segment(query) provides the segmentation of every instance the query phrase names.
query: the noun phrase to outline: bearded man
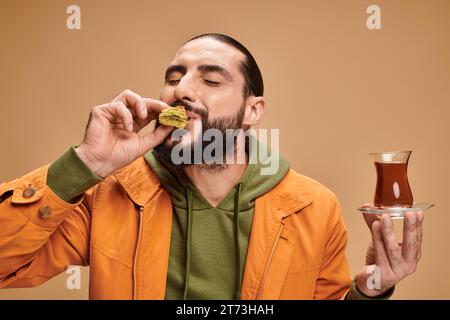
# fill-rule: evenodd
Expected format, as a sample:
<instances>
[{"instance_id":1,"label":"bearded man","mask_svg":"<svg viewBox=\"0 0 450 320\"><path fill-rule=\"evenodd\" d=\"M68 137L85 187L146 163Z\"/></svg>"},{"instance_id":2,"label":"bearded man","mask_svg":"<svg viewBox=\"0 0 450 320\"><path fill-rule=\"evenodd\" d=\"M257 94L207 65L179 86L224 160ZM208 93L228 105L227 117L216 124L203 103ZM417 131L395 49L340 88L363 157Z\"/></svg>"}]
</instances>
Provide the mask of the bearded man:
<instances>
[{"instance_id":1,"label":"bearded man","mask_svg":"<svg viewBox=\"0 0 450 320\"><path fill-rule=\"evenodd\" d=\"M217 155L213 161L174 161L175 149L182 145L188 160L196 157L185 150L206 149L203 134L212 129L224 133L228 130L248 130L260 123L266 107L262 75L254 58L244 46L232 38L221 34L203 34L188 41L177 51L165 74L165 81L159 100L146 98L127 89L110 102L92 108L82 143L68 149L59 159L30 173L0 184L0 288L37 286L73 265L90 265L90 299L388 299L399 280L414 272L420 256L423 212L406 214L403 245L397 242L390 217L384 215L380 220L366 217L373 239L369 245L366 264L352 281L345 253L347 233L336 197L330 190L316 181L295 171L279 156L276 173L263 176L260 162L250 163L248 143L243 163L230 162L230 151L238 151L237 143L227 147L223 157ZM183 134L174 139L173 127L158 125L146 135L138 134L165 109L182 105L191 119ZM377 286L367 286L375 266L381 275Z\"/></svg>"}]
</instances>

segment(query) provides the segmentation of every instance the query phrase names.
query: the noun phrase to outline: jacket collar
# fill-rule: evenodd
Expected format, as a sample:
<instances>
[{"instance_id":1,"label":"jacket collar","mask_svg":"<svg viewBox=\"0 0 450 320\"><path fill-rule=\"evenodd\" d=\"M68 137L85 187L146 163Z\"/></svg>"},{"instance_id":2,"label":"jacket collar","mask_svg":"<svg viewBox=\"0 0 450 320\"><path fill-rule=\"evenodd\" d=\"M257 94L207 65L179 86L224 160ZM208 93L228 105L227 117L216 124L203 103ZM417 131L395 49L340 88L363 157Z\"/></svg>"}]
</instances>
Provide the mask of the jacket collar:
<instances>
[{"instance_id":1,"label":"jacket collar","mask_svg":"<svg viewBox=\"0 0 450 320\"><path fill-rule=\"evenodd\" d=\"M142 206L152 199L155 195L162 187L157 176L151 169L146 160L141 156L133 162L115 173L114 176L132 200L138 205ZM284 218L296 212L312 203L312 199L305 189L298 185L298 179L293 178L293 175L299 175L291 169L290 169L284 178L270 191L262 196L267 197L280 218Z\"/></svg>"},{"instance_id":2,"label":"jacket collar","mask_svg":"<svg viewBox=\"0 0 450 320\"><path fill-rule=\"evenodd\" d=\"M281 219L288 217L290 215L299 211L312 203L312 197L308 192L306 187L299 185L299 179L295 177L298 173L291 169L290 168L285 177L270 191L263 196L268 198L274 211L278 214Z\"/></svg>"},{"instance_id":3,"label":"jacket collar","mask_svg":"<svg viewBox=\"0 0 450 320\"><path fill-rule=\"evenodd\" d=\"M150 201L161 188L160 183L158 178L148 165L143 156L141 156L130 164L116 172L114 176L126 192L133 202L140 206L143 206Z\"/></svg>"}]
</instances>

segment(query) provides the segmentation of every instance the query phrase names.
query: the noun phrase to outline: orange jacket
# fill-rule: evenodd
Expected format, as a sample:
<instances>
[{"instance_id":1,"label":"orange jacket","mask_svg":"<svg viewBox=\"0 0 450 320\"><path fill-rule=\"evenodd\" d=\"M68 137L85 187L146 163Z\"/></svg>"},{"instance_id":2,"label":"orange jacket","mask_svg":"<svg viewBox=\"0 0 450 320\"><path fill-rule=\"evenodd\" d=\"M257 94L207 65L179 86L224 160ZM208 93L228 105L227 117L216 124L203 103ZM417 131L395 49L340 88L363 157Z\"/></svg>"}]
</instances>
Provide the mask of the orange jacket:
<instances>
[{"instance_id":1,"label":"orange jacket","mask_svg":"<svg viewBox=\"0 0 450 320\"><path fill-rule=\"evenodd\" d=\"M90 299L164 299L172 222L172 206L170 197L144 159L140 158L90 189L74 204L63 201L46 185L48 164L20 178L13 179L0 185L0 235L0 288L33 287L66 270L69 265L90 265ZM339 204L334 194L318 182L297 173L291 169L278 185L255 201L254 215L241 291L241 299L337 299L345 297L351 282L348 265L344 252L347 241L347 234L340 211ZM29 193L30 187L37 191Z\"/></svg>"}]
</instances>

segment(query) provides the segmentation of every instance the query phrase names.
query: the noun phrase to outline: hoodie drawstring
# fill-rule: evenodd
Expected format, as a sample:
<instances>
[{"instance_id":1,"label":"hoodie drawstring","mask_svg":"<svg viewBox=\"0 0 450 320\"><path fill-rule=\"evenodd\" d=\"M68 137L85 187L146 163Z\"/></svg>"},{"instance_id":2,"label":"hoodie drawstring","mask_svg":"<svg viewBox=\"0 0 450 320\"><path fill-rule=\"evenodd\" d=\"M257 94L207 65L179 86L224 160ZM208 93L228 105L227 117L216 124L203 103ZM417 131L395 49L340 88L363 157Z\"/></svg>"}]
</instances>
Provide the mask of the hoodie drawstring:
<instances>
[{"instance_id":1,"label":"hoodie drawstring","mask_svg":"<svg viewBox=\"0 0 450 320\"><path fill-rule=\"evenodd\" d=\"M235 240L237 269L236 270L237 275L236 280L236 290L234 296L235 300L240 300L240 292L242 280L241 267L241 251L240 238L239 213L240 209L239 207L241 190L242 188L242 182L238 182L237 189L235 194L234 211L234 236ZM187 231L186 258L186 265L185 282L183 299L187 301L188 295L189 281L191 262L190 264L191 256L192 230L193 220L193 211L192 207L193 203L192 198L192 190L186 187L188 212Z\"/></svg>"},{"instance_id":2,"label":"hoodie drawstring","mask_svg":"<svg viewBox=\"0 0 450 320\"><path fill-rule=\"evenodd\" d=\"M183 299L187 301L188 295L189 279L191 262L190 264L191 254L191 247L193 216L193 212L192 207L193 203L192 198L192 191L190 188L186 188L187 196L188 213L187 230L186 256L186 264L185 283Z\"/></svg>"},{"instance_id":3,"label":"hoodie drawstring","mask_svg":"<svg viewBox=\"0 0 450 320\"><path fill-rule=\"evenodd\" d=\"M241 255L240 240L239 213L240 209L239 208L241 188L242 188L242 182L238 182L237 189L235 194L234 213L234 234L235 238L236 256L237 268L236 273L237 271L236 285L235 300L240 300L240 294L242 278L241 271Z\"/></svg>"}]
</instances>

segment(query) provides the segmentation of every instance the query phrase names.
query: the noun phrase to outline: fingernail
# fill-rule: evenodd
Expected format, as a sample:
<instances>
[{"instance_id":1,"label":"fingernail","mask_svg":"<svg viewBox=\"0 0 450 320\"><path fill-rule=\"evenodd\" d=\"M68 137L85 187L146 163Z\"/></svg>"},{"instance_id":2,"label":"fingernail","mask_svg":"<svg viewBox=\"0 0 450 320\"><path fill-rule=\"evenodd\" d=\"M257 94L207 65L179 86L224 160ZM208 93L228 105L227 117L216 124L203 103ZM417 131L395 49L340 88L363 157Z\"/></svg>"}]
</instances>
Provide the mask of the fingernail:
<instances>
[{"instance_id":1,"label":"fingernail","mask_svg":"<svg viewBox=\"0 0 450 320\"><path fill-rule=\"evenodd\" d=\"M383 216L381 220L381 221L383 225L383 226L387 227L391 227L392 223L391 219L389 219L391 218L387 216Z\"/></svg>"},{"instance_id":2,"label":"fingernail","mask_svg":"<svg viewBox=\"0 0 450 320\"><path fill-rule=\"evenodd\" d=\"M143 103L141 103L140 106L140 112L144 118L147 116L146 109L146 105Z\"/></svg>"}]
</instances>

